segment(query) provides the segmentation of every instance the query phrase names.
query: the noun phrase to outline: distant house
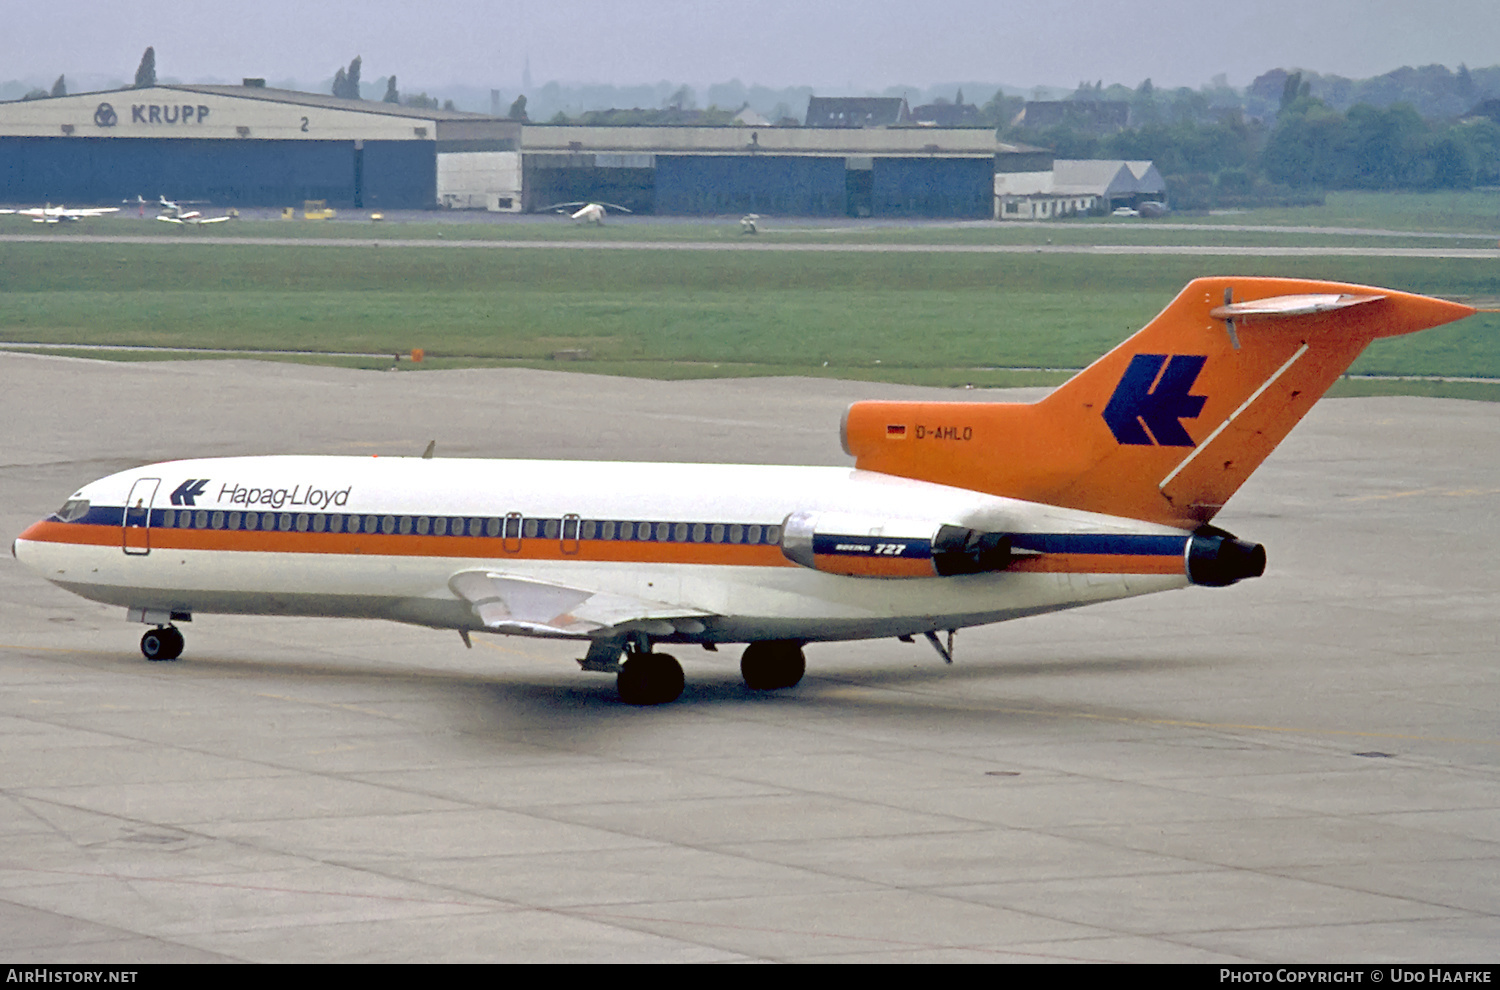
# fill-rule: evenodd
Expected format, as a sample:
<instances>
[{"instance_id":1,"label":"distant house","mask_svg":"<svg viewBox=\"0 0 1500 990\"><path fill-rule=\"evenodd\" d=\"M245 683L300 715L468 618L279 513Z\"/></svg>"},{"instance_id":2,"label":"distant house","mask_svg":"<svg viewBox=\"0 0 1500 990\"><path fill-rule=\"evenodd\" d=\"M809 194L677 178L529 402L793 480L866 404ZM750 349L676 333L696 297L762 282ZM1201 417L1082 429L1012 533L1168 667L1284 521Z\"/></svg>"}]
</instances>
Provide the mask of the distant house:
<instances>
[{"instance_id":1,"label":"distant house","mask_svg":"<svg viewBox=\"0 0 1500 990\"><path fill-rule=\"evenodd\" d=\"M911 112L905 97L815 97L810 97L805 122L806 127L835 128L865 128L907 124L911 122Z\"/></svg>"},{"instance_id":2,"label":"distant house","mask_svg":"<svg viewBox=\"0 0 1500 990\"><path fill-rule=\"evenodd\" d=\"M1051 171L997 173L995 177L995 219L1022 220L1049 219L1097 211L1107 212L1123 206L1138 208L1144 201L1166 203L1166 182L1151 161L1093 160L1060 160L1054 162Z\"/></svg>"},{"instance_id":3,"label":"distant house","mask_svg":"<svg viewBox=\"0 0 1500 990\"><path fill-rule=\"evenodd\" d=\"M1129 126L1129 104L1122 101L1080 100L1058 101L1028 101L1019 119L1020 126L1030 129L1064 126L1094 134L1115 133Z\"/></svg>"},{"instance_id":4,"label":"distant house","mask_svg":"<svg viewBox=\"0 0 1500 990\"><path fill-rule=\"evenodd\" d=\"M958 100L952 103L940 102L918 106L911 110L911 119L916 123L929 126L952 127L981 126L979 111L978 107L972 104L964 104L960 93Z\"/></svg>"}]
</instances>

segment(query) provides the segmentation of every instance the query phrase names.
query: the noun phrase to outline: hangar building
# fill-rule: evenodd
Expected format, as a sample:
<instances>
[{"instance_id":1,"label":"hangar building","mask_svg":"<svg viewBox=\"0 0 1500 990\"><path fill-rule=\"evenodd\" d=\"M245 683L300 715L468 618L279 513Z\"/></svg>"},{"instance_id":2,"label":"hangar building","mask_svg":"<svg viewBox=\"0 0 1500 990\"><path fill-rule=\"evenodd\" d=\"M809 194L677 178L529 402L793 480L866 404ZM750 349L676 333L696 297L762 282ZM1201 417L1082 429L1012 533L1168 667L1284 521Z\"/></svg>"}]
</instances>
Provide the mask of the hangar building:
<instances>
[{"instance_id":1,"label":"hangar building","mask_svg":"<svg viewBox=\"0 0 1500 990\"><path fill-rule=\"evenodd\" d=\"M861 216L915 218L987 218L993 215L994 174L1002 158L1008 171L1050 169L1052 155L1039 149L999 144L990 128L615 126L528 124L523 127L523 202L528 211L557 202L603 199L639 212L688 215L758 212L786 216Z\"/></svg>"},{"instance_id":2,"label":"hangar building","mask_svg":"<svg viewBox=\"0 0 1500 990\"><path fill-rule=\"evenodd\" d=\"M425 208L440 205L520 209L520 123L500 118L264 88L247 79L247 85L167 85L0 104L0 199L17 202L101 203L143 196L208 200L220 206L291 205L313 198L344 208Z\"/></svg>"},{"instance_id":3,"label":"hangar building","mask_svg":"<svg viewBox=\"0 0 1500 990\"><path fill-rule=\"evenodd\" d=\"M247 79L244 85L170 85L0 103L0 202L101 204L142 197L204 200L219 206L293 206L311 198L342 208L536 210L561 201L605 201L643 213L698 215L756 212L784 216L927 218L986 218L994 216L995 174L1050 170L1053 156L1039 149L999 144L990 128L879 127L621 126L531 124L487 115L419 108L267 88Z\"/></svg>"}]
</instances>

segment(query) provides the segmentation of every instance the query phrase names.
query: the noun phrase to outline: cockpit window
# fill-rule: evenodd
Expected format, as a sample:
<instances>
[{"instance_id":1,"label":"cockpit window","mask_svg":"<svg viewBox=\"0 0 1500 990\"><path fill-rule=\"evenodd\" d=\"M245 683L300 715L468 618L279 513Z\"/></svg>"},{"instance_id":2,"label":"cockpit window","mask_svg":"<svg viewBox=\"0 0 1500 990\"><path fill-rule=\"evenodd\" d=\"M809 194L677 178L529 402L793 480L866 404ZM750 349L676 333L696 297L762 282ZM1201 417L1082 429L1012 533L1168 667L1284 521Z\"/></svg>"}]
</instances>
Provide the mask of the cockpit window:
<instances>
[{"instance_id":1,"label":"cockpit window","mask_svg":"<svg viewBox=\"0 0 1500 990\"><path fill-rule=\"evenodd\" d=\"M64 522L73 522L87 514L90 504L87 499L73 498L65 502L63 506L57 511L57 516Z\"/></svg>"}]
</instances>

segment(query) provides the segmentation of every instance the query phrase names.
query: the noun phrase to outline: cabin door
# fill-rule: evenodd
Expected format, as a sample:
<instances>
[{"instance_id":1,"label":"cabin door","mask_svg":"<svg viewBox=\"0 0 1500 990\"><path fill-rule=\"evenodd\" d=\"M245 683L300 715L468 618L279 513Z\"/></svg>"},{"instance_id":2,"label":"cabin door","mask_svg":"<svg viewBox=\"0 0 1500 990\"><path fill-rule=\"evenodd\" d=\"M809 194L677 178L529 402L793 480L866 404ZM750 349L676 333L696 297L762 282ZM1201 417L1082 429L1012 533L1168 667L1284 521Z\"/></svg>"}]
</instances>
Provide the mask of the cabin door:
<instances>
[{"instance_id":1,"label":"cabin door","mask_svg":"<svg viewBox=\"0 0 1500 990\"><path fill-rule=\"evenodd\" d=\"M123 518L123 549L126 554L143 555L150 553L150 532L151 508L161 479L143 477L135 482L128 497Z\"/></svg>"}]
</instances>

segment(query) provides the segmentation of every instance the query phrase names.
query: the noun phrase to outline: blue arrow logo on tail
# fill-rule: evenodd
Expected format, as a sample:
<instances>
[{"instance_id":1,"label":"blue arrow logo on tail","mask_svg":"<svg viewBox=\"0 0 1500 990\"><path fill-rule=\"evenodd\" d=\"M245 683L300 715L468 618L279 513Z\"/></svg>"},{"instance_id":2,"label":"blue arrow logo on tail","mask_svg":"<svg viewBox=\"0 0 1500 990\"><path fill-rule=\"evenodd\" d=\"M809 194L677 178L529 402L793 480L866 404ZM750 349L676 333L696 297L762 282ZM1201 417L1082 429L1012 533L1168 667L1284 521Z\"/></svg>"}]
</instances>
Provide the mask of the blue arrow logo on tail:
<instances>
[{"instance_id":1,"label":"blue arrow logo on tail","mask_svg":"<svg viewBox=\"0 0 1500 990\"><path fill-rule=\"evenodd\" d=\"M1207 397L1189 394L1207 356L1182 355L1136 354L1132 359L1102 415L1119 443L1131 445L1153 445L1170 446L1194 447L1194 442L1181 423L1181 419L1195 419L1200 415Z\"/></svg>"},{"instance_id":2,"label":"blue arrow logo on tail","mask_svg":"<svg viewBox=\"0 0 1500 990\"><path fill-rule=\"evenodd\" d=\"M180 485L171 493L170 500L172 505L195 506L196 497L203 494L210 480L189 479Z\"/></svg>"}]
</instances>

